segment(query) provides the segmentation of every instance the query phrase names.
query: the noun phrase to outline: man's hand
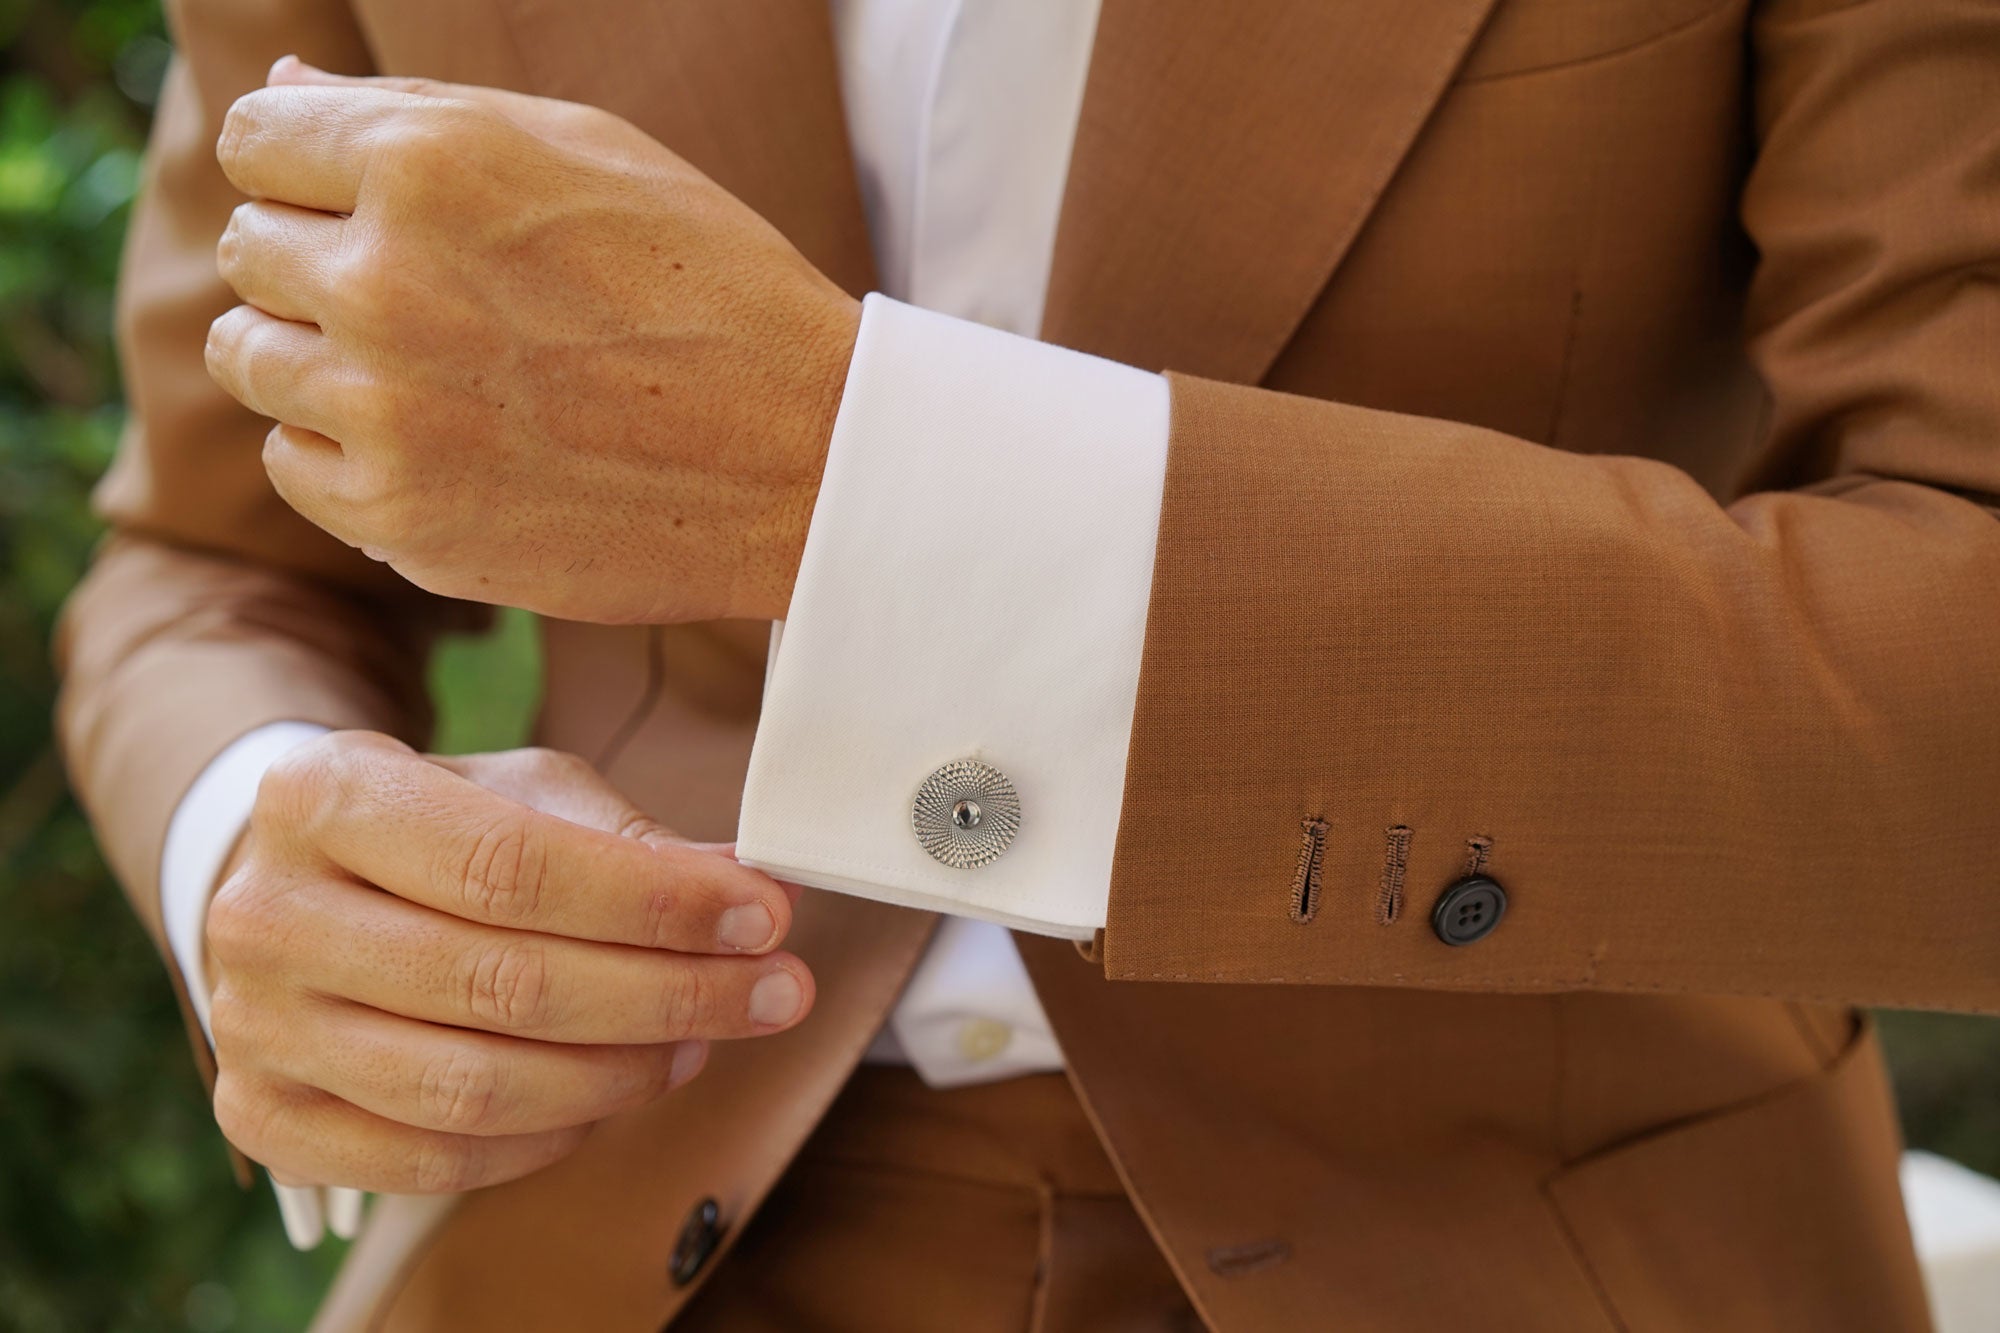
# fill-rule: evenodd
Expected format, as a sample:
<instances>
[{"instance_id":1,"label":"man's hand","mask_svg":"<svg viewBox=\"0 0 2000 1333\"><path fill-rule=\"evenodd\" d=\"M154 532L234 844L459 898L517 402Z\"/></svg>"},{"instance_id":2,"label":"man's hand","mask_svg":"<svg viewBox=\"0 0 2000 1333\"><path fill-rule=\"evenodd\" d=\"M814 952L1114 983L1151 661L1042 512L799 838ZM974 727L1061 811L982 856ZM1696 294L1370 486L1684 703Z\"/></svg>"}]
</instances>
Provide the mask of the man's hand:
<instances>
[{"instance_id":1,"label":"man's hand","mask_svg":"<svg viewBox=\"0 0 2000 1333\"><path fill-rule=\"evenodd\" d=\"M797 956L772 952L791 922L787 889L717 851L685 844L635 810L580 759L536 750L449 760L425 758L383 735L335 732L288 755L267 774L233 872L214 899L208 922L218 1122L231 1141L283 1181L409 1193L457 1191L517 1178L567 1154L597 1120L647 1102L699 1072L709 1039L764 1035L795 1025L812 1004L813 978Z\"/></svg>"},{"instance_id":2,"label":"man's hand","mask_svg":"<svg viewBox=\"0 0 2000 1333\"><path fill-rule=\"evenodd\" d=\"M859 308L753 212L629 123L596 108L486 89L327 75L289 58L228 113L217 151L225 173L246 196L218 246L219 269L245 303L215 321L207 347L210 372L233 397L281 423L268 437L264 460L277 491L305 517L432 591L582 620L622 622L782 617L788 605L859 320Z\"/></svg>"}]
</instances>

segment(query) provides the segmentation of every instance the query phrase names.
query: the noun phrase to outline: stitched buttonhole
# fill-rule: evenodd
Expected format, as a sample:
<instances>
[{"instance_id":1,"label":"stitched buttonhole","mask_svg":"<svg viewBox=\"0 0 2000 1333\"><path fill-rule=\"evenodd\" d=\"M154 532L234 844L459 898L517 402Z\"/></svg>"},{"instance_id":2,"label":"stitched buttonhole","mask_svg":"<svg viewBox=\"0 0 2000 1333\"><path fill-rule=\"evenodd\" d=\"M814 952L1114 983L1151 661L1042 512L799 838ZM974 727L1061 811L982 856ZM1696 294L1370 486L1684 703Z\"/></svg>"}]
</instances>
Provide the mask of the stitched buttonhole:
<instances>
[{"instance_id":1,"label":"stitched buttonhole","mask_svg":"<svg viewBox=\"0 0 2000 1333\"><path fill-rule=\"evenodd\" d=\"M1467 839L1464 874L1469 877L1483 873L1488 863L1493 843L1490 837L1483 835L1475 835Z\"/></svg>"},{"instance_id":2,"label":"stitched buttonhole","mask_svg":"<svg viewBox=\"0 0 2000 1333\"><path fill-rule=\"evenodd\" d=\"M1404 889L1413 831L1408 826L1398 825L1385 830L1385 857L1376 907L1376 919L1379 925L1391 925L1401 916L1404 900Z\"/></svg>"},{"instance_id":3,"label":"stitched buttonhole","mask_svg":"<svg viewBox=\"0 0 2000 1333\"><path fill-rule=\"evenodd\" d=\"M1291 1249L1288 1242L1281 1238L1269 1238L1236 1245L1214 1247L1206 1251L1204 1256L1211 1271L1220 1276L1229 1277L1239 1276L1282 1263L1290 1257Z\"/></svg>"},{"instance_id":4,"label":"stitched buttonhole","mask_svg":"<svg viewBox=\"0 0 2000 1333\"><path fill-rule=\"evenodd\" d=\"M1327 824L1323 818L1311 817L1301 821L1302 836L1292 887L1289 916L1295 922L1303 924L1311 921L1316 914L1319 906Z\"/></svg>"}]
</instances>

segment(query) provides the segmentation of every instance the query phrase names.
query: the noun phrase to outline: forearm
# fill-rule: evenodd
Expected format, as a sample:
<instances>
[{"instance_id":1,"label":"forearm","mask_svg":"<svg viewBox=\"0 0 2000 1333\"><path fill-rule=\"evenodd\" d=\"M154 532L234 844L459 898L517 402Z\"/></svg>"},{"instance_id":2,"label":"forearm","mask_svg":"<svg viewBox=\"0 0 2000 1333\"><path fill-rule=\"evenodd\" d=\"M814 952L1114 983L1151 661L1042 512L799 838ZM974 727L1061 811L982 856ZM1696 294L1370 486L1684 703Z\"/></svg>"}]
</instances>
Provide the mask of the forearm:
<instances>
[{"instance_id":1,"label":"forearm","mask_svg":"<svg viewBox=\"0 0 2000 1333\"><path fill-rule=\"evenodd\" d=\"M1641 459L1567 454L1475 426L1177 378L1163 500L1148 435L1168 428L1120 367L1017 341L906 311L866 329L746 790L741 852L818 885L1072 936L1103 925L1106 971L1115 978L1424 986L1500 990L1597 989L1715 991L1960 1007L1995 1005L1992 905L1978 894L1978 851L2000 780L2000 699L1978 697L2000 637L1987 592L2000 578L2000 524L1951 489L1854 475L1720 505L1681 470ZM1016 787L1024 847L958 866L926 857L911 803L933 760L986 760ZM1450 947L1431 919L1442 894L1478 871L1511 895L1507 923L1468 947ZM1045 442L1090 440L1089 470L1036 459ZM1131 536L1157 525L1157 555L1116 576ZM1074 508L1046 496L1108 478L1113 491ZM1951 886L1914 901L1897 890L1914 882ZM898 356L897 330L927 329Z\"/></svg>"},{"instance_id":2,"label":"forearm","mask_svg":"<svg viewBox=\"0 0 2000 1333\"><path fill-rule=\"evenodd\" d=\"M1122 830L1105 941L1111 974L1527 990L1577 987L1730 992L1953 1008L2000 1008L2000 906L1987 865L2000 794L2000 521L2000 398L1990 364L1995 319L1990 59L2000 35L1991 7L1846 5L1787 0L1762 6L1753 33L1756 153L1740 202L1759 260L1747 297L1748 348L1771 408L1737 474L1745 495L1718 500L1675 467L1627 456L1613 424L1579 456L1459 425L1190 381L1175 384L1175 429L1126 806L1177 811L1165 828ZM1508 919L1471 948L1444 947L1426 919L1440 892L1478 861L1509 892ZM1325 819L1317 918L1292 920L1293 882L1310 819ZM1185 925L1195 883L1224 928L1199 935ZM1709 440L1668 441L1677 458L1713 456ZM1899 134L1860 133L1893 119Z\"/></svg>"},{"instance_id":3,"label":"forearm","mask_svg":"<svg viewBox=\"0 0 2000 1333\"><path fill-rule=\"evenodd\" d=\"M1167 472L1109 892L1102 957L1112 977L1529 990L1596 988L1730 992L1971 1008L2000 1006L2000 910L1984 862L2000 790L2000 618L1992 590L2000 584L2000 400L1989 365L1994 320L1989 64L1964 57L2000 43L1990 8L1949 4L1927 18L1898 7L1794 1L1763 6L1754 39L1757 153L1741 202L1760 259L1748 297L1749 351L1770 398L1765 422L1747 408L1719 423L1606 391L1586 354L1563 366L1599 414L1575 454L1456 421L1188 379L1175 381ZM1430 921L1445 892L1477 870L1507 893L1505 922L1457 948ZM915 780L903 765L847 767L843 789L881 787L880 836ZM980 672L1012 655L982 637L952 680L975 699L1001 692ZM1593 322L1622 318L1613 279L1598 276L1572 332L1588 350ZM981 718L949 751L1003 754L1015 731ZM1735 457L1720 499L1672 462ZM1339 396L1339 380L1298 349L1287 382ZM1027 387L1029 431L1059 430L1065 412ZM1026 849L1040 774L1017 772ZM932 705L894 734L916 733L959 711ZM1869 119L1899 118L1903 136L1859 133ZM960 871L968 897L985 870Z\"/></svg>"}]
</instances>

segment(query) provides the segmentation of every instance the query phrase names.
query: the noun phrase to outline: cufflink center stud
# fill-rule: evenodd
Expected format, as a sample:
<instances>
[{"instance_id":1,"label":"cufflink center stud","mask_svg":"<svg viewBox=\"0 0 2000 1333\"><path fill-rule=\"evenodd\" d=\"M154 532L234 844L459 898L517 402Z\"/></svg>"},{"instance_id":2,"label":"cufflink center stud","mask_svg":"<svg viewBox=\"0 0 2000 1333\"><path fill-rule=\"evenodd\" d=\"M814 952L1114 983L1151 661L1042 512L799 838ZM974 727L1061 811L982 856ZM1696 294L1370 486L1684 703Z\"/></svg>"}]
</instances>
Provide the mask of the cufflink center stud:
<instances>
[{"instance_id":1,"label":"cufflink center stud","mask_svg":"<svg viewBox=\"0 0 2000 1333\"><path fill-rule=\"evenodd\" d=\"M917 793L911 810L912 831L928 856L954 869L974 869L996 862L1007 850L1021 826L1020 796L1004 771L969 757L945 764L926 778Z\"/></svg>"}]
</instances>

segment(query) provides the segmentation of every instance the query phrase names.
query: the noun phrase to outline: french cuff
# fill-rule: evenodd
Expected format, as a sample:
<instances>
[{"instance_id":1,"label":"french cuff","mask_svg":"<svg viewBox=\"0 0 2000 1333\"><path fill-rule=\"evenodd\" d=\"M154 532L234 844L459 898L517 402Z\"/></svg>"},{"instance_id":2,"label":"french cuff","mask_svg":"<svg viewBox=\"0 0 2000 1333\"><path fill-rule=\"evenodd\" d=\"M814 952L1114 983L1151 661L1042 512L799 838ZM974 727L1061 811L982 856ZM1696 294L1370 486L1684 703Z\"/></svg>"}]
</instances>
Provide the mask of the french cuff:
<instances>
[{"instance_id":1,"label":"french cuff","mask_svg":"<svg viewBox=\"0 0 2000 1333\"><path fill-rule=\"evenodd\" d=\"M1087 939L1104 924L1149 599L1167 451L1169 392L1163 377L874 296L868 296L788 617L774 628L763 709L747 775L737 849L739 859L794 882L1066 938Z\"/></svg>"}]
</instances>

